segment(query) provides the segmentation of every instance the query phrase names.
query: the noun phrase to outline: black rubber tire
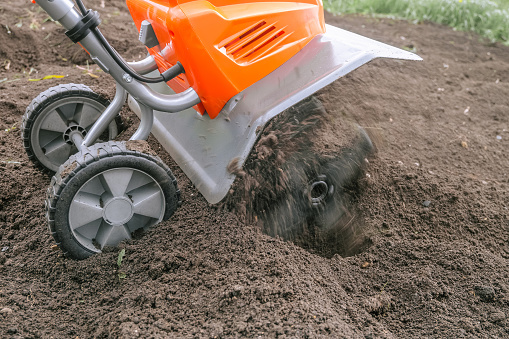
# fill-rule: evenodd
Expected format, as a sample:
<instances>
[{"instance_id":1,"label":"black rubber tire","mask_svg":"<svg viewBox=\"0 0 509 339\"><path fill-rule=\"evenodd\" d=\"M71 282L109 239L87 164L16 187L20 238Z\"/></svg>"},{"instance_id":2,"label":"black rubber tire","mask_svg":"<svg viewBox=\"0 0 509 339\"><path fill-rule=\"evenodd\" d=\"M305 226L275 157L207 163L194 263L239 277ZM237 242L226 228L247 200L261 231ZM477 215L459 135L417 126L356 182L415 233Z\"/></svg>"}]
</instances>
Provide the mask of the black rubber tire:
<instances>
[{"instance_id":1,"label":"black rubber tire","mask_svg":"<svg viewBox=\"0 0 509 339\"><path fill-rule=\"evenodd\" d=\"M58 166L52 166L46 165L37 157L37 153L34 148L39 146L33 144L32 135L34 126L45 110L50 106L62 100L70 100L74 99L79 101L81 97L92 100L105 108L110 104L109 100L91 90L88 86L80 84L64 84L52 87L45 91L40 93L37 97L33 99L22 118L21 135L26 153L31 161L39 168L49 173L53 173L57 170ZM112 133L105 133L108 140L114 139L123 130L122 120L118 114L114 121L116 125L116 132Z\"/></svg>"},{"instance_id":2,"label":"black rubber tire","mask_svg":"<svg viewBox=\"0 0 509 339\"><path fill-rule=\"evenodd\" d=\"M158 183L163 192L165 200L165 210L163 220L169 219L180 204L180 192L177 186L177 181L169 168L156 156L138 151L139 147L132 147L130 142L119 142L112 141L105 143L95 144L70 157L68 161L62 165L53 177L47 192L46 207L46 215L50 231L55 240L66 256L76 259L84 259L100 251L94 251L82 245L72 232L69 223L69 213L70 205L75 195L87 181L102 172L116 168L128 167L147 173Z\"/></svg>"}]
</instances>

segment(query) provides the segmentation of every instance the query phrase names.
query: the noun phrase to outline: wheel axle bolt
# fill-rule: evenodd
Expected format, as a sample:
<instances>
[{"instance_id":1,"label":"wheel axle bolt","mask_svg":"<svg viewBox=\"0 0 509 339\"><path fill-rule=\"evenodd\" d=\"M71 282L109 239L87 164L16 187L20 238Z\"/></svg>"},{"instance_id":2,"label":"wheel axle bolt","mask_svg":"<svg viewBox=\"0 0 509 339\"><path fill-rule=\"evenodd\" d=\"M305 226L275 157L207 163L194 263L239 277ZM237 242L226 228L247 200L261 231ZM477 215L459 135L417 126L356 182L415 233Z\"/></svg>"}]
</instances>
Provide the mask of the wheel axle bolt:
<instances>
[{"instance_id":1,"label":"wheel axle bolt","mask_svg":"<svg viewBox=\"0 0 509 339\"><path fill-rule=\"evenodd\" d=\"M123 76L123 80L128 83L131 83L133 80L133 78L128 74L126 72Z\"/></svg>"}]
</instances>

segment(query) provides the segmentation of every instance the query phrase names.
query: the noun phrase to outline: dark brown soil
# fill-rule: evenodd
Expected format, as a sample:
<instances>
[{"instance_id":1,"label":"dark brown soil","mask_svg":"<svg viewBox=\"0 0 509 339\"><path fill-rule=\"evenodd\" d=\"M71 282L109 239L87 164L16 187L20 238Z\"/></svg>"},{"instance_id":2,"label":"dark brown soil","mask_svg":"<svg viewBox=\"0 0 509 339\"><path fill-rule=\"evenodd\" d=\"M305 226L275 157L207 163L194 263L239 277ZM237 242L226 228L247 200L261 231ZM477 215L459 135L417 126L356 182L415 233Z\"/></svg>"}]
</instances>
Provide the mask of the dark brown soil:
<instances>
[{"instance_id":1,"label":"dark brown soil","mask_svg":"<svg viewBox=\"0 0 509 339\"><path fill-rule=\"evenodd\" d=\"M66 41L60 27L46 20L46 15L25 1L15 0L0 3L0 265L0 337L26 338L151 337L223 337L468 338L509 337L509 186L507 152L509 136L509 47L482 42L478 37L433 24L413 24L397 20L326 16L329 23L399 47L415 48L425 62L377 60L348 75L319 95L328 112L360 123L375 139L377 152L350 201L357 212L356 225L366 246L354 255L325 257L281 239L265 235L257 223L246 223L238 215L208 204L153 138L148 143L172 167L182 190L183 205L174 216L142 237L122 246L126 254L119 269L117 265L118 251L106 252L83 261L66 260L55 246L44 217L44 196L50 177L32 166L23 149L19 130L24 109L38 93L61 82L83 83L111 97L115 84L93 64L88 65L80 50ZM138 59L145 54L123 2L94 0L86 3L101 12L103 32L127 59ZM127 109L122 113L128 127L124 138L133 130L135 118ZM47 75L65 75L65 78L28 82L28 78L41 78Z\"/></svg>"},{"instance_id":2,"label":"dark brown soil","mask_svg":"<svg viewBox=\"0 0 509 339\"><path fill-rule=\"evenodd\" d=\"M353 122L343 118L338 118L335 110L327 111L318 96L328 93L327 89L299 102L270 121L265 128L242 169L231 172L237 173L237 179L228 195L221 204L222 208L236 213L240 220L248 224L255 223L266 234L288 240L314 253L331 258L334 254L349 255L359 250L364 242L358 223L362 222L350 202L354 197L353 193L359 194L358 180L364 173L367 157L371 156L374 149L366 132Z\"/></svg>"}]
</instances>

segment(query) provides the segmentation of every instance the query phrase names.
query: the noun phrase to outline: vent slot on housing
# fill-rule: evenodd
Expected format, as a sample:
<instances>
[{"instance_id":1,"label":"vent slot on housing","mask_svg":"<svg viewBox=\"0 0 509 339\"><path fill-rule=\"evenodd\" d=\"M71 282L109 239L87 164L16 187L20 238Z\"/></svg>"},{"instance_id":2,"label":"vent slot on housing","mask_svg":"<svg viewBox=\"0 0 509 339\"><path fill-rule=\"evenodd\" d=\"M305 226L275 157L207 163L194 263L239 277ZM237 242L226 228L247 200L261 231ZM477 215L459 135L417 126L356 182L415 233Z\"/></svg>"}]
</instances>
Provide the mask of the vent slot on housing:
<instances>
[{"instance_id":1,"label":"vent slot on housing","mask_svg":"<svg viewBox=\"0 0 509 339\"><path fill-rule=\"evenodd\" d=\"M269 24L265 21L261 21L253 25L224 40L218 47L227 55L238 63L248 63L253 62L262 57L282 43L286 38L284 29L287 27L279 28L281 29L276 28L276 23Z\"/></svg>"}]
</instances>

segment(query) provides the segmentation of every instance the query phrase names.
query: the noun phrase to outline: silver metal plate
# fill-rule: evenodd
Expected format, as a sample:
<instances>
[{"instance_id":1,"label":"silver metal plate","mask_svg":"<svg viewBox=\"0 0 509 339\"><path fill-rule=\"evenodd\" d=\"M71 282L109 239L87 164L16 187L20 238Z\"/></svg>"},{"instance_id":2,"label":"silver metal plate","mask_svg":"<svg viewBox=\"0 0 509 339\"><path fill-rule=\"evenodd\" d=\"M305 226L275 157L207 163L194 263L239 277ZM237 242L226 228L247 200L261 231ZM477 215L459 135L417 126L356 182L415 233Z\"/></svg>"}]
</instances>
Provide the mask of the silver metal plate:
<instances>
[{"instance_id":1,"label":"silver metal plate","mask_svg":"<svg viewBox=\"0 0 509 339\"><path fill-rule=\"evenodd\" d=\"M217 117L213 121L207 116L202 116L192 109L176 113L155 112L154 123L152 133L169 153L210 204L218 203L226 196L235 178L227 169L229 164L236 160L239 167L243 165L257 138L257 131L261 131L267 122L281 112L336 80L375 58L391 58L409 60L423 60L414 54L335 27L327 25L327 33L316 37L291 59L270 74L231 99ZM173 93L166 84L149 85L156 91L166 94ZM129 97L129 106L139 115L140 111L136 101Z\"/></svg>"}]
</instances>

